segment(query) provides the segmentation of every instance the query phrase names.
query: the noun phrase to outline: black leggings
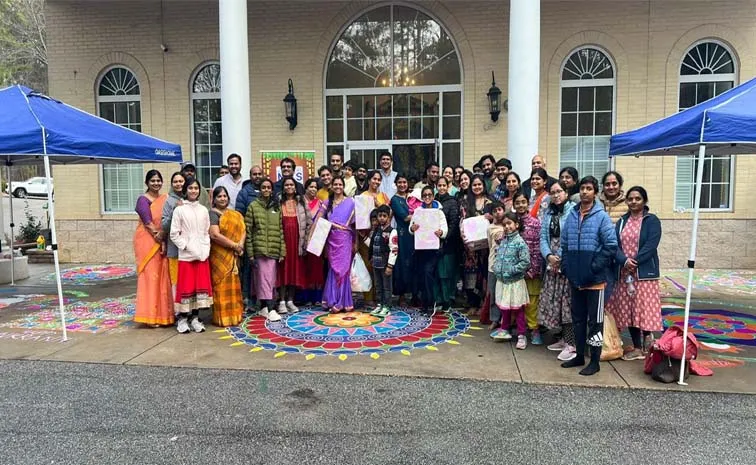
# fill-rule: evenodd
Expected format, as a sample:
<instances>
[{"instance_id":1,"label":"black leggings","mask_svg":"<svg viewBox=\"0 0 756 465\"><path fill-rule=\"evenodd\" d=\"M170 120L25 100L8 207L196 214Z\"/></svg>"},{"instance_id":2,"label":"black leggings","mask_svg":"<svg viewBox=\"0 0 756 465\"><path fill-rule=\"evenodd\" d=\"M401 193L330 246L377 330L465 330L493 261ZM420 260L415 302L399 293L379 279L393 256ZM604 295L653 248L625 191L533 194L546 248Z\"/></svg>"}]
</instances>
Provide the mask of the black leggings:
<instances>
[{"instance_id":1,"label":"black leggings","mask_svg":"<svg viewBox=\"0 0 756 465\"><path fill-rule=\"evenodd\" d=\"M634 327L629 327L628 330L631 336L634 348L637 349L643 349L643 341L642 337L644 338L652 333L649 331L641 331L640 328Z\"/></svg>"}]
</instances>

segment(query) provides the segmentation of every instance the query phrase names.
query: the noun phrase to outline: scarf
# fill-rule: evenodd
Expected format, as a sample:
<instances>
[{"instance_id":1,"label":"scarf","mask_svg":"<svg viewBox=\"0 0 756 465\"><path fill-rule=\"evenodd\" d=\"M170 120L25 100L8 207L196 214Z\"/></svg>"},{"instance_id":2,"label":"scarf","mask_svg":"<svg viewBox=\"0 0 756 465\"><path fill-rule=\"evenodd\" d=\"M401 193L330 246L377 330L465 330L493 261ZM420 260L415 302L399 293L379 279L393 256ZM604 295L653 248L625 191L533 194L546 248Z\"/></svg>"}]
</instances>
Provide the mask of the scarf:
<instances>
[{"instance_id":1,"label":"scarf","mask_svg":"<svg viewBox=\"0 0 756 465\"><path fill-rule=\"evenodd\" d=\"M566 203L559 205L553 203L549 205L552 214L551 219L549 226L549 233L550 237L555 238L560 237L561 231L560 222L560 218L563 212Z\"/></svg>"}]
</instances>

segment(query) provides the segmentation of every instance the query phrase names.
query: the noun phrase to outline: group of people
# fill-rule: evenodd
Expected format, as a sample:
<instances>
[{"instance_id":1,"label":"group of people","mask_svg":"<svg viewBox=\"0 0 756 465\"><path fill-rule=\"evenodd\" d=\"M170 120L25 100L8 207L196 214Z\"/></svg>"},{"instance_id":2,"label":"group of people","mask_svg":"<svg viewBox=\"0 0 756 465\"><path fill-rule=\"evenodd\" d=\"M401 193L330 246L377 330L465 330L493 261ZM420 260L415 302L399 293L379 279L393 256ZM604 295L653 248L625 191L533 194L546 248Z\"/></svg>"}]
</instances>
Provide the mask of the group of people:
<instances>
[{"instance_id":1,"label":"group of people","mask_svg":"<svg viewBox=\"0 0 756 465\"><path fill-rule=\"evenodd\" d=\"M579 373L590 376L598 371L603 339L604 309L613 315L619 330L628 329L633 342L622 357L629 361L643 358L653 332L662 330L657 249L661 236L661 221L649 212L647 191L638 185L624 191L622 176L614 170L605 174L600 182L592 176L580 177L575 167L561 168L558 179L549 176L543 156L533 156L530 174L523 180L507 159L484 155L472 169L428 163L422 180L412 179L394 171L392 154L386 151L379 156L379 169L371 170L336 153L304 185L294 178L296 163L288 157L280 161L280 177L275 181L264 176L260 166L251 167L249 179L241 179L241 158L235 154L228 156L228 172L217 178L210 196L196 178L196 169L190 162L172 175L170 193L160 195L163 179L155 169L146 174L147 191L135 205L140 220L134 240L138 271L137 322L158 326L175 324L179 332L204 331L198 310L211 307L214 326L239 325L246 314L259 308L259 315L273 322L299 310L297 304L318 304L330 312L355 311L355 302L376 316L388 316L395 297L399 306L414 306L427 315L450 310L463 301L466 313L489 321L493 341L515 340L517 350L532 345L543 345L543 332L554 334L556 343L549 345L565 368L585 366L587 344L590 361ZM372 281L369 292L355 294L350 276L357 253L367 267ZM307 251L318 221L328 221L327 239L319 256ZM488 232L484 241L466 238L466 219L484 217ZM433 243L434 247L415 247L417 237ZM359 221L367 204L371 222Z\"/></svg>"}]
</instances>

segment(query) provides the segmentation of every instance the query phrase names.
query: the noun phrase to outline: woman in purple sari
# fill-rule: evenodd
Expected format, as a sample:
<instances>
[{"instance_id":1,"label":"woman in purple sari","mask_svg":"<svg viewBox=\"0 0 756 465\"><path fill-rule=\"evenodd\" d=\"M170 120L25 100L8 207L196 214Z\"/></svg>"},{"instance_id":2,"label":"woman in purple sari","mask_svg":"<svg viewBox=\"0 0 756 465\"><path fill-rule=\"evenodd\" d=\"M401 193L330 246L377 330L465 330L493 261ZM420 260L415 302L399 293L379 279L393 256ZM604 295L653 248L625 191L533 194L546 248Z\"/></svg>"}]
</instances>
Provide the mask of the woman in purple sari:
<instances>
[{"instance_id":1,"label":"woman in purple sari","mask_svg":"<svg viewBox=\"0 0 756 465\"><path fill-rule=\"evenodd\" d=\"M328 273L323 293L322 306L332 313L337 313L343 311L348 312L353 310L353 303L350 278L352 260L357 249L355 225L354 199L344 196L344 180L340 176L332 179L331 190L328 201L322 205L317 217L322 217L331 222L332 226L327 241L324 253L328 261Z\"/></svg>"}]
</instances>

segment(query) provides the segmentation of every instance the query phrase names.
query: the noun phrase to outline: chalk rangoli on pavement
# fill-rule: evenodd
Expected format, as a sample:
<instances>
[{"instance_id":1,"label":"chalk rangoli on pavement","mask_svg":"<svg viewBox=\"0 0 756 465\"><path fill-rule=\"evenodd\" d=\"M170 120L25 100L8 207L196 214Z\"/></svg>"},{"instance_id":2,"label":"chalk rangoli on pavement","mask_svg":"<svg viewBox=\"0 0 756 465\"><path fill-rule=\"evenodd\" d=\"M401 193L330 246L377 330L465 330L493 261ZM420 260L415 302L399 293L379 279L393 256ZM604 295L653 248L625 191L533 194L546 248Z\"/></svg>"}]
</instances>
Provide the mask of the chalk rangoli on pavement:
<instances>
[{"instance_id":1,"label":"chalk rangoli on pavement","mask_svg":"<svg viewBox=\"0 0 756 465\"><path fill-rule=\"evenodd\" d=\"M751 271L733 270L695 270L693 290L705 292L718 292L743 296L756 296L756 273ZM662 296L670 296L682 294L686 292L688 276L688 270L679 269L675 270L663 271L660 283Z\"/></svg>"},{"instance_id":2,"label":"chalk rangoli on pavement","mask_svg":"<svg viewBox=\"0 0 756 465\"><path fill-rule=\"evenodd\" d=\"M96 265L92 266L81 266L73 267L61 270L61 279L63 284L76 285L95 285L104 281L108 281L132 277L136 275L136 267L133 265ZM55 273L51 273L42 279L46 282L55 282Z\"/></svg>"},{"instance_id":3,"label":"chalk rangoli on pavement","mask_svg":"<svg viewBox=\"0 0 756 465\"><path fill-rule=\"evenodd\" d=\"M67 331L78 332L95 333L126 328L134 325L133 318L135 311L135 295L104 299L98 301L88 302L64 298L66 325ZM31 299L19 308L27 314L23 316L5 323L0 324L1 328L8 328L38 330L61 330L57 296L46 295Z\"/></svg>"},{"instance_id":4,"label":"chalk rangoli on pavement","mask_svg":"<svg viewBox=\"0 0 756 465\"><path fill-rule=\"evenodd\" d=\"M691 310L689 320L689 329L701 342L723 343L739 345L756 346L756 317L743 313L713 308ZM684 322L684 308L678 305L662 304L662 311L663 322L665 328L675 325L682 327Z\"/></svg>"},{"instance_id":5,"label":"chalk rangoli on pavement","mask_svg":"<svg viewBox=\"0 0 756 465\"><path fill-rule=\"evenodd\" d=\"M219 330L227 334L220 339L234 339L232 346L249 345L252 353L263 350L275 351L275 358L290 354L302 354L308 360L318 356L336 356L343 360L351 356L366 355L376 360L381 354L394 353L410 355L412 350L422 349L436 351L441 343L458 344L457 337L471 337L465 332L472 327L466 316L456 312L448 314L439 313L432 317L424 315L414 309L393 307L390 315L382 317L356 311L346 313L330 314L317 307L307 307L298 313L286 316L280 322L270 322L259 316L247 318L240 326Z\"/></svg>"}]
</instances>

